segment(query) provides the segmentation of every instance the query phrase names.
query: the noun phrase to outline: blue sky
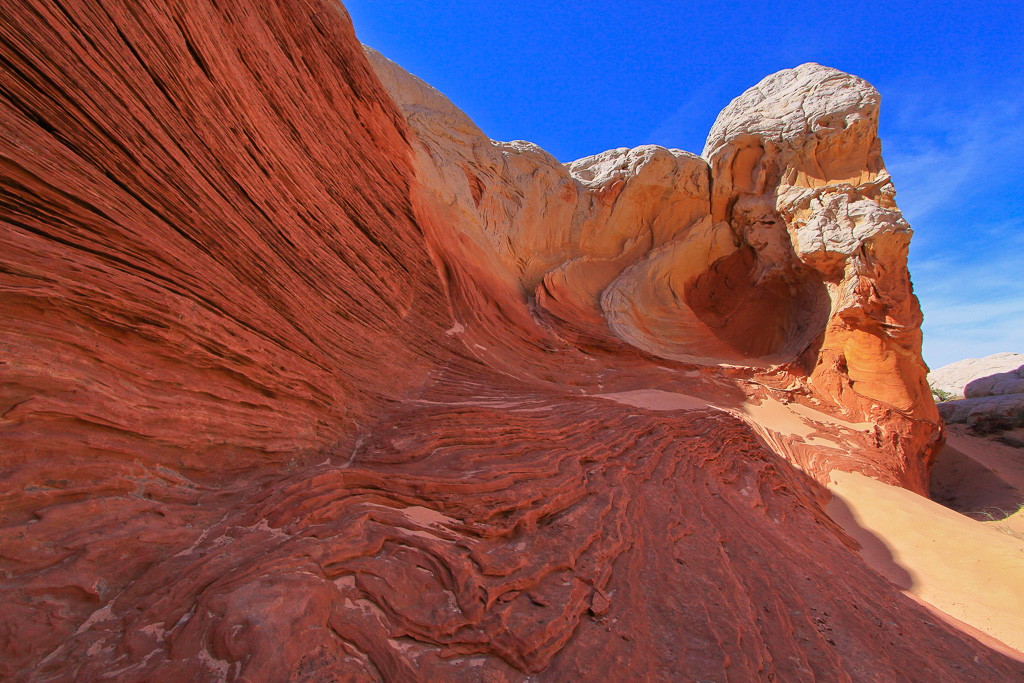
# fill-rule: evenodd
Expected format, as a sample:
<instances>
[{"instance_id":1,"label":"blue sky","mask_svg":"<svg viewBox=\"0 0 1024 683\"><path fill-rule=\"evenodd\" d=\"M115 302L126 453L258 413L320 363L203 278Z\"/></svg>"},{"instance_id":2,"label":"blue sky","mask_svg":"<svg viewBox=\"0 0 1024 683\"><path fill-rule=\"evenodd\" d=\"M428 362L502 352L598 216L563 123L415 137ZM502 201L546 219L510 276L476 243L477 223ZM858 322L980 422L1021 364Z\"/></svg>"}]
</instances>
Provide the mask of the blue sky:
<instances>
[{"instance_id":1,"label":"blue sky","mask_svg":"<svg viewBox=\"0 0 1024 683\"><path fill-rule=\"evenodd\" d=\"M911 274L925 313L925 360L934 368L959 359L1024 348L1024 2L945 3L941 2L836 3L606 2L601 3L522 1L516 3L346 0L358 37L445 93L495 140L532 140L564 162L615 147L653 143L699 153L716 115L729 101L768 74L811 60L864 77L882 92L881 134L885 159L896 184L898 202L915 231L910 260Z\"/></svg>"}]
</instances>

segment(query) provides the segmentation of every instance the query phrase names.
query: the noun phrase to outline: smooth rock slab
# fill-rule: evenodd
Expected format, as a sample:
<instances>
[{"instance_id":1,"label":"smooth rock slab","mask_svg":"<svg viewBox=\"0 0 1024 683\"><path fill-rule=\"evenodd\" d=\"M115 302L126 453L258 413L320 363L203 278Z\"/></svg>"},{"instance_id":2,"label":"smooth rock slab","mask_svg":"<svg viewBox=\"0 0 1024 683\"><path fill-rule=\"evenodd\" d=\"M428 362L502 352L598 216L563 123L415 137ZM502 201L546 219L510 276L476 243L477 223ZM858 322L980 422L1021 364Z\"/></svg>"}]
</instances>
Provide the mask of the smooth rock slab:
<instances>
[{"instance_id":1,"label":"smooth rock slab","mask_svg":"<svg viewBox=\"0 0 1024 683\"><path fill-rule=\"evenodd\" d=\"M928 381L931 387L944 391L954 397L964 398L967 385L975 381L1009 372L1017 373L1024 364L1024 354L1009 352L1003 352L980 358L971 358L952 363L932 371L928 375ZM970 397L975 397L993 394L985 392L980 384L978 392ZM1020 393L1017 391L1001 391L998 393Z\"/></svg>"}]
</instances>

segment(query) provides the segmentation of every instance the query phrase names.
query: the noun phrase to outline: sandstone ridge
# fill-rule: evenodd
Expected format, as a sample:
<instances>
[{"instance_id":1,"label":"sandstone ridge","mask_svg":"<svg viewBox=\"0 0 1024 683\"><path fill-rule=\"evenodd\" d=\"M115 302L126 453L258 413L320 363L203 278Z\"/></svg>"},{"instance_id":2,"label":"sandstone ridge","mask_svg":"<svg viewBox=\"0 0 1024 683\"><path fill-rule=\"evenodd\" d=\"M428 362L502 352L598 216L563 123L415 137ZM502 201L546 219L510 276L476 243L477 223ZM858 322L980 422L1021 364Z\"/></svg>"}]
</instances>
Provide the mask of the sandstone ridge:
<instances>
[{"instance_id":1,"label":"sandstone ridge","mask_svg":"<svg viewBox=\"0 0 1024 683\"><path fill-rule=\"evenodd\" d=\"M939 440L938 420L920 356L920 310L909 280L905 262L911 231L895 205L893 184L883 165L877 131L879 93L862 79L812 63L770 76L732 102L717 118L702 156L652 145L611 150L563 165L532 143L492 141L444 96L368 47L369 60L417 135L413 145L422 215L433 216L471 248L451 258L460 263L486 260L487 272L475 286L504 292L503 307L515 309L562 340L582 350L637 350L650 357L724 371L759 388L782 389L774 398L805 405L850 422L875 424L874 444L857 449L872 475L923 492L929 454ZM822 482L831 465L797 447L779 446Z\"/></svg>"},{"instance_id":2,"label":"sandstone ridge","mask_svg":"<svg viewBox=\"0 0 1024 683\"><path fill-rule=\"evenodd\" d=\"M530 142L493 142L443 95L358 43L348 16L335 1L97 0L90 4L23 2L0 9L0 222L0 543L1 549L0 679L19 681L546 680L1010 680L1024 676L1024 666L932 616L859 559L856 542L824 513L827 477L838 469L924 493L941 428L920 357L920 313L905 266L910 230L898 212L877 137L878 93L861 79L812 63L769 76L722 111L702 156L653 146L612 150L564 165Z\"/></svg>"}]
</instances>

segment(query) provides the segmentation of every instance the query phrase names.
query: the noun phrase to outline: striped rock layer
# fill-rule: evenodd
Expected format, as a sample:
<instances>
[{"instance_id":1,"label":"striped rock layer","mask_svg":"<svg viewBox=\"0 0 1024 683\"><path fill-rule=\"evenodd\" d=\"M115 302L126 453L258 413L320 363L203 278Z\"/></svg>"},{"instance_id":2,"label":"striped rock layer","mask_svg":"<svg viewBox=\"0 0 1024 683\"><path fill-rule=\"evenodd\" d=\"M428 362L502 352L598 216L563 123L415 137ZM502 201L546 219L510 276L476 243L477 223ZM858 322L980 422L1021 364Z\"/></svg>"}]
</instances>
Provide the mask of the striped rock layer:
<instances>
[{"instance_id":1,"label":"striped rock layer","mask_svg":"<svg viewBox=\"0 0 1024 683\"><path fill-rule=\"evenodd\" d=\"M717 120L702 156L655 147L614 150L564 165L529 142L493 143L442 95L358 43L347 15L333 0L29 0L0 6L0 628L0 678L19 681L1013 680L1024 668L937 620L862 563L851 540L825 515L823 480L839 468L923 492L941 432L920 357L920 312L905 269L909 230L896 207L877 138L878 92L859 79L813 64L772 75L734 101Z\"/></svg>"}]
</instances>

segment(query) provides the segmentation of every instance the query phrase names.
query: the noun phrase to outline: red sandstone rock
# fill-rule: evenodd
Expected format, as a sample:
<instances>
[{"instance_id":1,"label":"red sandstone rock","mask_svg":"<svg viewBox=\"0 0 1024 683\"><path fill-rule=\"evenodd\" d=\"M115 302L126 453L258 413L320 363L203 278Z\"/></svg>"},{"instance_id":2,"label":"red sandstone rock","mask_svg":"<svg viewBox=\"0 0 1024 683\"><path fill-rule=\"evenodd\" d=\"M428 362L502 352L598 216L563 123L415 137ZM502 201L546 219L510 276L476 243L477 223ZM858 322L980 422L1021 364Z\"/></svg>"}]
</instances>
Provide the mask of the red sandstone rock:
<instances>
[{"instance_id":1,"label":"red sandstone rock","mask_svg":"<svg viewBox=\"0 0 1024 683\"><path fill-rule=\"evenodd\" d=\"M772 422L753 420L782 454L822 482L835 467L861 472L924 493L927 469L942 435L920 356L920 310L905 267L910 230L893 201L894 190L879 153L877 92L862 79L810 63L770 76L735 100L719 115L702 157L654 146L612 150L563 165L529 142L493 142L444 96L371 49L369 59L412 128L418 214L441 223L436 240L449 273L466 269L467 263L486 264L473 278L475 289L489 289L504 311L531 312L550 332L579 348L646 356L726 373L755 403L766 399L810 408L830 432L837 421L868 426L842 430L842 457L821 448L807 449ZM508 331L470 323L481 306L455 307L455 315L485 349L501 343Z\"/></svg>"},{"instance_id":2,"label":"red sandstone rock","mask_svg":"<svg viewBox=\"0 0 1024 683\"><path fill-rule=\"evenodd\" d=\"M772 266L728 206L766 207L789 191L772 184L707 186L706 165L694 156L654 148L600 155L566 169L526 144L493 145L450 109L446 125L478 147L477 165L458 163L458 146L432 170L426 163L432 126L403 116L395 72L389 96L361 50L343 9L328 0L99 1L80 4L9 3L0 10L0 466L2 474L0 677L26 681L103 680L618 680L1007 680L1024 676L1023 667L936 620L863 564L820 507L825 495L815 478L839 466L920 488L938 431L928 395L918 396L917 308L905 280L905 233L883 230L837 281L842 249L809 248ZM851 144L824 135L830 161L824 178L805 182L799 149L777 157L793 189L847 194L879 180L870 110ZM852 284L822 318L799 319L781 281L812 303L839 281ZM771 314L772 336L752 340L756 311L726 297L719 280L743 275L740 288ZM686 310L669 307L658 284L675 275L686 281ZM790 201L779 219L798 238L814 211ZM684 197L672 219L657 223L665 187ZM545 233L545 219L562 211L579 232ZM721 251L714 259L696 260L688 247L700 241ZM696 320L693 337L671 328L674 315ZM656 221L646 238L631 233L636 222ZM488 174L500 165L508 172L501 186Z\"/></svg>"}]
</instances>

